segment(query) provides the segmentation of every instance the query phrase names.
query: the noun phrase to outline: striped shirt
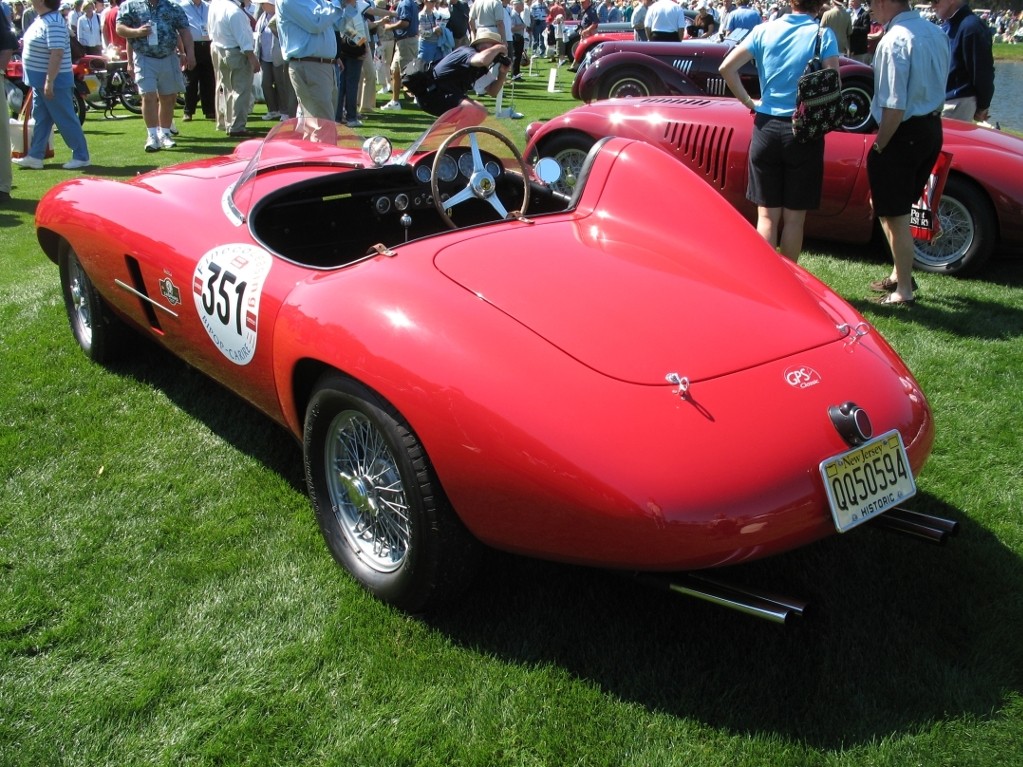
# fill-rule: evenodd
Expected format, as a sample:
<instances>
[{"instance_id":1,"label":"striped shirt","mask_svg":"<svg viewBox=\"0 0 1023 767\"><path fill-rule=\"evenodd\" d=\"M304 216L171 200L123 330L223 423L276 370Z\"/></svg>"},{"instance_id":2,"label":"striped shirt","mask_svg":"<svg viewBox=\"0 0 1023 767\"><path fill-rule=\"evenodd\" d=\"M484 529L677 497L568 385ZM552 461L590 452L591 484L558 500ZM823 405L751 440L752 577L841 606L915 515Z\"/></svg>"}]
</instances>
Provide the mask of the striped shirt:
<instances>
[{"instance_id":1,"label":"striped shirt","mask_svg":"<svg viewBox=\"0 0 1023 767\"><path fill-rule=\"evenodd\" d=\"M26 31L23 38L23 66L28 70L36 72L47 72L49 68L50 54L51 49L63 49L63 54L59 73L71 73L70 35L67 23L60 12L55 11L38 16Z\"/></svg>"}]
</instances>

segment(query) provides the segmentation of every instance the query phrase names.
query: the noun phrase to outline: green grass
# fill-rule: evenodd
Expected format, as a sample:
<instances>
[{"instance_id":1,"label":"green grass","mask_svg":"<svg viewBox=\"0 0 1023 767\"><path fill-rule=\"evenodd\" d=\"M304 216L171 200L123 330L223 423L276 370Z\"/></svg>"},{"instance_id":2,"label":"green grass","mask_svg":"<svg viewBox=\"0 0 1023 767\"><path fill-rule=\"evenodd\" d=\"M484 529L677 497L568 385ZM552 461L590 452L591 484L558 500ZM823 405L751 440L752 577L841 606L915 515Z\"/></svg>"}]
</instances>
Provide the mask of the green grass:
<instances>
[{"instance_id":1,"label":"green grass","mask_svg":"<svg viewBox=\"0 0 1023 767\"><path fill-rule=\"evenodd\" d=\"M1010 43L993 43L993 53L996 61L1003 60L1016 61L1023 60L1023 45Z\"/></svg>"},{"instance_id":2,"label":"green grass","mask_svg":"<svg viewBox=\"0 0 1023 767\"><path fill-rule=\"evenodd\" d=\"M1023 261L1000 258L977 280L919 275L921 302L911 310L877 310L864 301L865 285L889 268L880 246L840 247L812 243L803 264L866 312L914 370L935 409L937 440L913 506L960 520L962 535L942 549L874 530L859 530L788 555L739 568L733 578L808 597L818 610L800 626L786 629L642 587L615 575L495 554L459 606L427 618L409 618L367 597L331 562L302 486L300 451L288 436L222 389L158 350L141 344L133 358L108 369L89 363L73 343L60 297L57 270L39 251L31 225L35 202L48 186L74 175L58 168L68 155L58 138L58 162L43 172L15 171L15 204L0 211L0 766L165 765L654 765L928 767L1017 766L1023 753L1023 485L1020 402L1023 391ZM125 178L152 166L230 150L205 121L184 124L178 150L145 155L141 119L103 120L92 113L85 125L98 174ZM568 94L546 94L546 64L541 75L520 86L515 105L528 119L506 123L518 138L527 121L569 108ZM377 114L366 126L407 138L429 122L421 113Z\"/></svg>"}]
</instances>

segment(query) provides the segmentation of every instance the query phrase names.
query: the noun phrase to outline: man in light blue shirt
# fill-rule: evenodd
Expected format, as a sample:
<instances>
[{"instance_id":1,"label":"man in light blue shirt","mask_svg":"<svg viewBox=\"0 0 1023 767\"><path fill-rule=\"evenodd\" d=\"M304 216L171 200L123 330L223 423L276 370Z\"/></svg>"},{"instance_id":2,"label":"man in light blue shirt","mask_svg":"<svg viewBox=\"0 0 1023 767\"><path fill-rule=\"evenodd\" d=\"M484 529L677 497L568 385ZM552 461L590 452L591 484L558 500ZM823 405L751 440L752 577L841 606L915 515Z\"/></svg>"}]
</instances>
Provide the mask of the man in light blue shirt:
<instances>
[{"instance_id":1,"label":"man in light blue shirt","mask_svg":"<svg viewBox=\"0 0 1023 767\"><path fill-rule=\"evenodd\" d=\"M873 206L893 255L894 267L890 276L871 284L871 289L884 294L877 302L888 305L909 305L915 301L912 274L914 249L910 219L913 205L920 196L942 146L943 136L940 116L945 102L945 89L950 57L948 38L940 28L911 9L907 0L872 0L871 15L887 28L877 47L874 60L875 90L870 113L879 126L867 163Z\"/></svg>"},{"instance_id":2,"label":"man in light blue shirt","mask_svg":"<svg viewBox=\"0 0 1023 767\"><path fill-rule=\"evenodd\" d=\"M303 116L334 120L338 93L335 65L337 50L335 31L343 11L338 0L277 0L278 29L282 53L288 64L289 75Z\"/></svg>"}]
</instances>

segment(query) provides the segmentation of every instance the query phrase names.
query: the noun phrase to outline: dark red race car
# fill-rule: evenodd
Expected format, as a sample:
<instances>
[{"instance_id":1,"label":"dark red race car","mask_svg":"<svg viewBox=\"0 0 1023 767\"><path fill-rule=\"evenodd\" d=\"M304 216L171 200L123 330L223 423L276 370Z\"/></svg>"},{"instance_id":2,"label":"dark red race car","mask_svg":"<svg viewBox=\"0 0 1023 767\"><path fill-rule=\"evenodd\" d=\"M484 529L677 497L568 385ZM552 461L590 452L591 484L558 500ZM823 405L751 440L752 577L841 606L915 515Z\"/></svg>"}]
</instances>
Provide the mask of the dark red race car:
<instances>
[{"instance_id":1,"label":"dark red race car","mask_svg":"<svg viewBox=\"0 0 1023 767\"><path fill-rule=\"evenodd\" d=\"M722 41L704 40L689 40L678 42L640 42L625 40L584 41L575 66L576 74L572 87L573 97L586 102L610 98L701 95L732 96L718 69L725 57L747 32L742 30ZM844 129L852 132L868 130L871 122L869 108L873 93L873 71L870 66L842 56L840 66L845 107ZM760 97L760 85L755 65L749 62L739 71L743 84L753 98Z\"/></svg>"},{"instance_id":2,"label":"dark red race car","mask_svg":"<svg viewBox=\"0 0 1023 767\"><path fill-rule=\"evenodd\" d=\"M483 109L450 111L407 152L394 153L384 137L360 138L342 125L296 120L276 125L265 141L242 142L232 154L159 170L130 179L77 178L54 187L38 204L38 241L57 266L74 339L97 362L133 351L130 329L185 360L242 397L302 444L309 493L328 549L372 594L416 612L459 593L485 545L536 557L646 573L714 568L783 552L872 521L942 534L939 522L900 510L932 448L934 422L924 395L905 364L863 316L809 273L776 255L724 200L659 148L641 140L609 139L593 150L569 197L542 183L499 129L476 123ZM799 610L799 604L728 592L733 606L779 621ZM704 223L681 239L671 216L654 202L676 199L698 207ZM723 601L721 585L687 574L686 590Z\"/></svg>"},{"instance_id":3,"label":"dark red race car","mask_svg":"<svg viewBox=\"0 0 1023 767\"><path fill-rule=\"evenodd\" d=\"M746 199L748 149L752 130L751 112L733 98L622 98L580 106L546 123L529 126L530 143L527 152L556 158L564 169L560 187L567 192L581 175L589 149L607 135L641 139L660 147L679 162L693 170L753 222L756 208ZM941 233L934 241L916 240L916 267L927 271L963 275L978 271L996 249L1018 249L1023 243L1023 140L1007 133L962 122L944 121L944 149L952 154L952 167L938 210ZM866 170L866 156L873 142L873 128L867 133L830 132L826 138L823 199L820 208L806 216L806 232L808 237L845 242L868 242L876 231Z\"/></svg>"}]
</instances>

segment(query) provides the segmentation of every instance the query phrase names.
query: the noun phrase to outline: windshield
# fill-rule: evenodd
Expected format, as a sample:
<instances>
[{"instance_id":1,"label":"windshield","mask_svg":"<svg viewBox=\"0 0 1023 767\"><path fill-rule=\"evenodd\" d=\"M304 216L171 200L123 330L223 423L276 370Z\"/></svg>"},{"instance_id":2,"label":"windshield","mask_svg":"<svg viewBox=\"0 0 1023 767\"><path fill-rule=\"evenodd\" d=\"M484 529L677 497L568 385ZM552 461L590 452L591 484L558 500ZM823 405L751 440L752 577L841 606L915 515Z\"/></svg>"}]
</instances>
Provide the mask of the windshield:
<instances>
[{"instance_id":1,"label":"windshield","mask_svg":"<svg viewBox=\"0 0 1023 767\"><path fill-rule=\"evenodd\" d=\"M389 142L384 136L360 136L351 127L331 121L313 118L294 118L276 124L266 136L238 179L227 191L225 201L231 215L240 223L246 220L246 213L263 193L259 181L270 171L296 167L319 166L335 166L339 168L370 168L382 165L408 165L424 154L435 151L459 129L487 124L497 132L505 133L497 120L489 119L485 109L471 102L465 102L441 116L404 151L385 152ZM481 147L501 159L506 168L517 168L517 162L512 152L500 140L481 137ZM451 146L464 146L468 142L459 140ZM276 188L276 183L266 189Z\"/></svg>"}]
</instances>

